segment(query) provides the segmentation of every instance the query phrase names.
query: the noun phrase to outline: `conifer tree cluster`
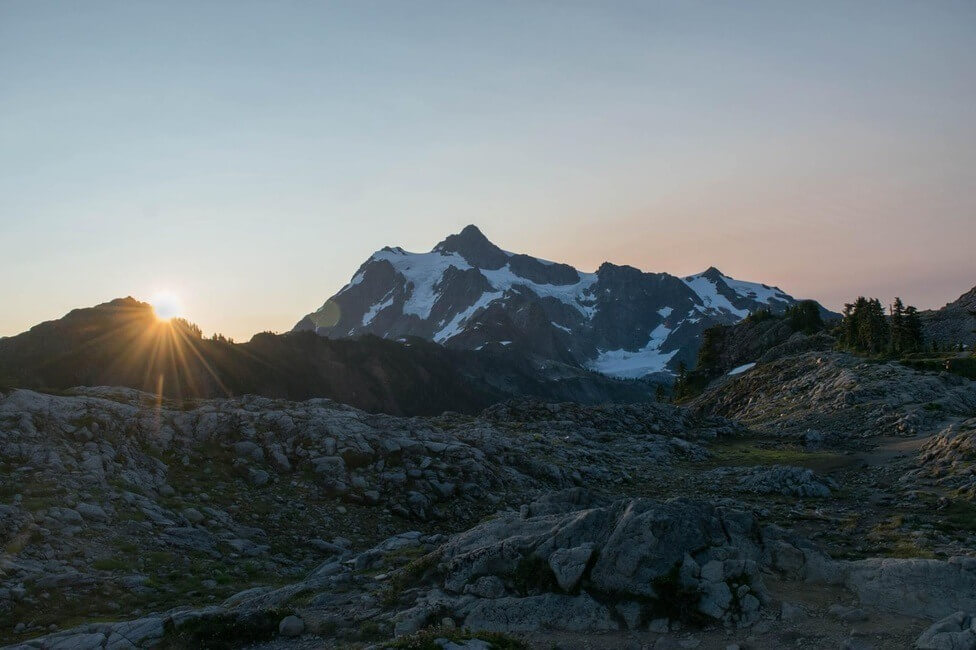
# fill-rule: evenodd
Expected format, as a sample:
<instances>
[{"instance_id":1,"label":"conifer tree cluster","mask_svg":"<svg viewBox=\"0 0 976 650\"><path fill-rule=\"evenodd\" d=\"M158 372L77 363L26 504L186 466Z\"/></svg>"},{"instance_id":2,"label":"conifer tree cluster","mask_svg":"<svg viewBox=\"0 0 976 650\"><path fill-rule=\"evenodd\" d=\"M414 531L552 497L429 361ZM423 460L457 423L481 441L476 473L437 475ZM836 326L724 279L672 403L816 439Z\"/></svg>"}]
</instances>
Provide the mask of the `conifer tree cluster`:
<instances>
[{"instance_id":1,"label":"conifer tree cluster","mask_svg":"<svg viewBox=\"0 0 976 650\"><path fill-rule=\"evenodd\" d=\"M823 321L821 315L819 306L815 301L809 300L803 300L787 307L784 314L785 318L789 321L791 328L795 331L802 331L810 335L823 327Z\"/></svg>"},{"instance_id":2,"label":"conifer tree cluster","mask_svg":"<svg viewBox=\"0 0 976 650\"><path fill-rule=\"evenodd\" d=\"M874 354L888 354L901 355L919 350L923 342L921 323L917 309L913 306L905 306L900 298L896 298L890 309L890 318L886 317L885 311L879 300L866 298L862 296L853 303L845 304L839 339L842 346L856 351Z\"/></svg>"}]
</instances>

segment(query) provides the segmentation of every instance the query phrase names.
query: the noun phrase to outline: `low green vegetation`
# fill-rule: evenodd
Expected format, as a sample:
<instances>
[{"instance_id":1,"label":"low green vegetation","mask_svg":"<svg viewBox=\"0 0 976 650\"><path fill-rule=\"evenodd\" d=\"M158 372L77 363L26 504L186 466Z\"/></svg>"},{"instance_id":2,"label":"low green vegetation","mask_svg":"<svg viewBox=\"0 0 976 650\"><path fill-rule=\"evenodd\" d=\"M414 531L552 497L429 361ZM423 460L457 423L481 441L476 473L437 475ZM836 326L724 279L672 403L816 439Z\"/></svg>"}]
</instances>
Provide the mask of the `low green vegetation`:
<instances>
[{"instance_id":1,"label":"low green vegetation","mask_svg":"<svg viewBox=\"0 0 976 650\"><path fill-rule=\"evenodd\" d=\"M415 559L393 574L381 595L381 601L384 605L391 606L396 603L404 590L415 584L437 565L441 555L437 552L432 552Z\"/></svg>"},{"instance_id":2,"label":"low green vegetation","mask_svg":"<svg viewBox=\"0 0 976 650\"><path fill-rule=\"evenodd\" d=\"M710 446L711 456L703 465L716 467L729 466L750 466L789 465L803 467L821 471L840 466L848 462L848 457L843 454L824 451L809 451L797 445L772 446L757 440L742 439L729 442L719 442Z\"/></svg>"},{"instance_id":3,"label":"low green vegetation","mask_svg":"<svg viewBox=\"0 0 976 650\"><path fill-rule=\"evenodd\" d=\"M960 358L953 353L941 356L935 356L930 354L920 357L916 355L900 360L903 364L917 370L932 372L947 372L971 379L976 379L976 357Z\"/></svg>"},{"instance_id":4,"label":"low green vegetation","mask_svg":"<svg viewBox=\"0 0 976 650\"><path fill-rule=\"evenodd\" d=\"M957 500L952 502L937 513L937 526L946 532L956 532L961 531L976 532L976 504L968 501Z\"/></svg>"}]
</instances>

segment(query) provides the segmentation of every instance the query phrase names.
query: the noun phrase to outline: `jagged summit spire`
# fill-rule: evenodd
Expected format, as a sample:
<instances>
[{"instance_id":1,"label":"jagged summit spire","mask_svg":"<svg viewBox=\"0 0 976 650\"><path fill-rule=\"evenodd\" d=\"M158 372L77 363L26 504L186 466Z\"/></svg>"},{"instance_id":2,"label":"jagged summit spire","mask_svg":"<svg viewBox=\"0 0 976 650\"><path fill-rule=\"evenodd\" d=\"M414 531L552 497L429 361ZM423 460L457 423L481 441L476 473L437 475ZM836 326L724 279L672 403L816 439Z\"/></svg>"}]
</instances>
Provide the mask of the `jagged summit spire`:
<instances>
[{"instance_id":1,"label":"jagged summit spire","mask_svg":"<svg viewBox=\"0 0 976 650\"><path fill-rule=\"evenodd\" d=\"M437 252L454 252L465 258L471 265L479 268L492 269L501 268L508 261L509 255L490 241L477 226L471 224L462 229L459 233L450 235L432 249Z\"/></svg>"}]
</instances>

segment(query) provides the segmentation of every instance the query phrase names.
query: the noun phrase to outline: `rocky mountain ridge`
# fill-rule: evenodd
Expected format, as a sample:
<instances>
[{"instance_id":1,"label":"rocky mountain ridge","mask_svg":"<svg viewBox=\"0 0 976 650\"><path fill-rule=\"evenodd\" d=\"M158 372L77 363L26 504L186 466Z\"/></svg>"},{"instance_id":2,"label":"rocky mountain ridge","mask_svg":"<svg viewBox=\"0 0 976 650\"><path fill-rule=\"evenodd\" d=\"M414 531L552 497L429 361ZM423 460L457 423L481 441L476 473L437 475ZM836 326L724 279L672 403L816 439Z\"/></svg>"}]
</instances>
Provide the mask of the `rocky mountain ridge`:
<instances>
[{"instance_id":1,"label":"rocky mountain ridge","mask_svg":"<svg viewBox=\"0 0 976 650\"><path fill-rule=\"evenodd\" d=\"M351 281L317 311L304 317L294 329L339 338L371 334L390 339L416 336L455 348L478 349L515 346L525 353L589 368L616 377L669 376L681 361L693 367L702 331L711 325L736 323L760 307L778 314L797 300L775 287L729 278L713 267L700 274L681 278L665 273L650 273L605 262L595 273L584 273L568 265L505 251L488 240L476 226L469 226L444 240L427 253L411 253L399 248L385 248L375 253L358 269Z\"/></svg>"}]
</instances>

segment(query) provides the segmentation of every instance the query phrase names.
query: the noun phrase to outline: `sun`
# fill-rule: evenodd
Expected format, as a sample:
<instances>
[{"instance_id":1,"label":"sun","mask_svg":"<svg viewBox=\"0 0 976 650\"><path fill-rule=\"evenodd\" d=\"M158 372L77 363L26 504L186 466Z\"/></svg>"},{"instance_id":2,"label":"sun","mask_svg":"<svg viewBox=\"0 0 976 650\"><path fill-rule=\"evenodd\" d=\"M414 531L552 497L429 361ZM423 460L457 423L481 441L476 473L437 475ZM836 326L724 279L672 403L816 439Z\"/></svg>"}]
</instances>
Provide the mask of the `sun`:
<instances>
[{"instance_id":1,"label":"sun","mask_svg":"<svg viewBox=\"0 0 976 650\"><path fill-rule=\"evenodd\" d=\"M151 301L152 306L155 314L158 319L164 321L168 321L172 319L183 315L182 303L177 295L170 291L162 291L155 294Z\"/></svg>"}]
</instances>

